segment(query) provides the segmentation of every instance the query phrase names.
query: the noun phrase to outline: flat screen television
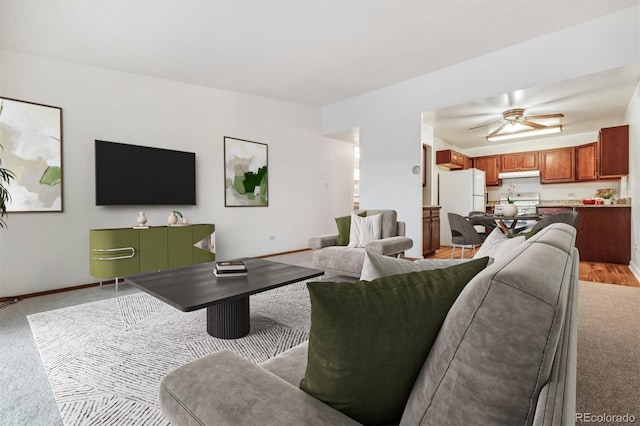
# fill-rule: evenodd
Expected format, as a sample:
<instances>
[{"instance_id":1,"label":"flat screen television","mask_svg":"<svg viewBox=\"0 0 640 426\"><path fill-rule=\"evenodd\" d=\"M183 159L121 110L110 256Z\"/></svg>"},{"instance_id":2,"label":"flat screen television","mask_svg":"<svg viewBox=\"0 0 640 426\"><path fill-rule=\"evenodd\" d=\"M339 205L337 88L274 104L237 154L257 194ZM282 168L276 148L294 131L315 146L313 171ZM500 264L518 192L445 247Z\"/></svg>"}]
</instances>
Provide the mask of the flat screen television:
<instances>
[{"instance_id":1,"label":"flat screen television","mask_svg":"<svg viewBox=\"0 0 640 426\"><path fill-rule=\"evenodd\" d=\"M96 206L117 205L196 205L195 153L158 148L95 140Z\"/></svg>"}]
</instances>

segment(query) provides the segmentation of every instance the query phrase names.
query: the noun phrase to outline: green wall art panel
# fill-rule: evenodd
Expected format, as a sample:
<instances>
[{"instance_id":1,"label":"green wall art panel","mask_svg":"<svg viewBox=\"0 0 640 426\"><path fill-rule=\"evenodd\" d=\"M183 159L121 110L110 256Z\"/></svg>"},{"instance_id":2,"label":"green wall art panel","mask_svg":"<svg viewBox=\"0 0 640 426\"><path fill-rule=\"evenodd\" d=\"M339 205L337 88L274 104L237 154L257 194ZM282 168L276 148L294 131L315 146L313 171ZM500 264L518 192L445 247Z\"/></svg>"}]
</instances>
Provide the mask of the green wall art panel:
<instances>
[{"instance_id":1,"label":"green wall art panel","mask_svg":"<svg viewBox=\"0 0 640 426\"><path fill-rule=\"evenodd\" d=\"M268 206L268 144L259 143L230 137L224 137L225 183L225 206L229 207L248 206Z\"/></svg>"},{"instance_id":2,"label":"green wall art panel","mask_svg":"<svg viewBox=\"0 0 640 426\"><path fill-rule=\"evenodd\" d=\"M62 108L7 98L0 97L0 144L4 149L2 153L2 166L15 174L16 179L10 183L8 190L11 198L7 206L8 212L63 212L62 177Z\"/></svg>"}]
</instances>

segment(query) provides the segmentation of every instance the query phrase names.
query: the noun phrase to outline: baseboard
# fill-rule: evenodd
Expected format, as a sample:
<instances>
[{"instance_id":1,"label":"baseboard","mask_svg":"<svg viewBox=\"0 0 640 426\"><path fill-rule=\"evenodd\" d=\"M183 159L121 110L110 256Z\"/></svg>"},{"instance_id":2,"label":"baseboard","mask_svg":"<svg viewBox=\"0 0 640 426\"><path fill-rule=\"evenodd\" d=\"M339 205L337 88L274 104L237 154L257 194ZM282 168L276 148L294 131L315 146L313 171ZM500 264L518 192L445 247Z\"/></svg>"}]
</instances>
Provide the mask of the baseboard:
<instances>
[{"instance_id":1,"label":"baseboard","mask_svg":"<svg viewBox=\"0 0 640 426\"><path fill-rule=\"evenodd\" d=\"M303 248L305 249L301 249L288 251L276 253L263 255L257 256L253 256L256 258L267 258L277 256L292 254L312 250L309 248Z\"/></svg>"},{"instance_id":2,"label":"baseboard","mask_svg":"<svg viewBox=\"0 0 640 426\"><path fill-rule=\"evenodd\" d=\"M8 302L17 299L19 300L22 299L47 295L87 288L99 286L100 285L99 281L94 283L91 283L68 287L66 287L50 290L45 291L26 294L9 297L4 297L0 298L0 303ZM114 284L116 280L110 280L108 281L103 281L102 284L105 285L110 284Z\"/></svg>"},{"instance_id":3,"label":"baseboard","mask_svg":"<svg viewBox=\"0 0 640 426\"><path fill-rule=\"evenodd\" d=\"M632 273L639 282L640 282L640 269L635 263L631 262L629 264L629 268Z\"/></svg>"}]
</instances>

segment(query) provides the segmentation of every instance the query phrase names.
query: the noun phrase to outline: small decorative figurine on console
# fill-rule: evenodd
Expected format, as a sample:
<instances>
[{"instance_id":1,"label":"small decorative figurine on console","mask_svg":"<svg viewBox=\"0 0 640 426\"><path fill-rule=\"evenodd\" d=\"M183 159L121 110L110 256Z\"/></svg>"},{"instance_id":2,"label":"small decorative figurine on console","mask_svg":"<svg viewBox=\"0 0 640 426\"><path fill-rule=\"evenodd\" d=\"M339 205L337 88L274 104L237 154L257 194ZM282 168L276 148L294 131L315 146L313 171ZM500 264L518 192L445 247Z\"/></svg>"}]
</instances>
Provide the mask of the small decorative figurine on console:
<instances>
[{"instance_id":1,"label":"small decorative figurine on console","mask_svg":"<svg viewBox=\"0 0 640 426\"><path fill-rule=\"evenodd\" d=\"M147 218L144 211L140 211L137 220L138 225L133 228L140 229L146 229L150 227L146 225L147 221Z\"/></svg>"},{"instance_id":2,"label":"small decorative figurine on console","mask_svg":"<svg viewBox=\"0 0 640 426\"><path fill-rule=\"evenodd\" d=\"M178 222L178 215L181 219L183 217L181 213L179 211L173 210L175 211L172 211L168 218L168 223L171 227L171 225L176 225Z\"/></svg>"}]
</instances>

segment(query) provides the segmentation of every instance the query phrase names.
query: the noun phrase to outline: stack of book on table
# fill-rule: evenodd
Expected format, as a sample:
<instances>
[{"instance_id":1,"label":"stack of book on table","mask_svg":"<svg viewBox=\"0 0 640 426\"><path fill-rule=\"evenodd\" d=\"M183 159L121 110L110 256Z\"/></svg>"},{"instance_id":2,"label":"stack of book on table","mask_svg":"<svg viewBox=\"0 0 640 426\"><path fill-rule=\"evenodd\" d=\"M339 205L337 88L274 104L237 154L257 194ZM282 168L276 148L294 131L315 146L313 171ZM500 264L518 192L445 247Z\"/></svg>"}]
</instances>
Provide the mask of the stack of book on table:
<instances>
[{"instance_id":1,"label":"stack of book on table","mask_svg":"<svg viewBox=\"0 0 640 426\"><path fill-rule=\"evenodd\" d=\"M216 277L233 277L244 276L248 274L248 270L243 262L239 260L232 261L226 261L216 262L214 268L213 272Z\"/></svg>"}]
</instances>

